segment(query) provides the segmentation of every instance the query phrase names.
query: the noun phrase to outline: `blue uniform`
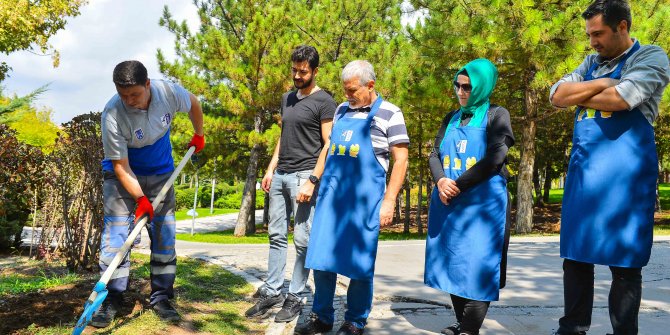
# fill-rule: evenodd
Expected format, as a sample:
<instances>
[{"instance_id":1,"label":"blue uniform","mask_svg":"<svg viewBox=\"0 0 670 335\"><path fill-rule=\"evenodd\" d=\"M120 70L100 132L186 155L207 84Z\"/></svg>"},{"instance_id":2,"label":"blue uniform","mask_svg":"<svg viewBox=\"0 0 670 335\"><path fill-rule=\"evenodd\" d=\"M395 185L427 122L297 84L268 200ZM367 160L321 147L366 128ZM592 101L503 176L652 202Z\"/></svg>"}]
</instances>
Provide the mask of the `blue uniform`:
<instances>
[{"instance_id":1,"label":"blue uniform","mask_svg":"<svg viewBox=\"0 0 670 335\"><path fill-rule=\"evenodd\" d=\"M177 111L187 112L191 109L190 97L187 91L179 85L160 80L152 80L150 88L151 98L148 110L139 110L125 105L117 94L107 104L102 115L102 136L105 158L102 162L103 176L104 226L101 238L100 268L103 273L133 229L135 201L120 183L113 171L112 160L128 159L131 168L137 177L144 193L150 201L154 199L174 169L174 165L169 135L171 123ZM162 203L154 209L154 220L147 225L151 239L151 304L173 297L173 288L176 270L175 233L175 191L171 188ZM114 272L107 286L112 296L118 295L127 289L130 263L127 256Z\"/></svg>"}]
</instances>

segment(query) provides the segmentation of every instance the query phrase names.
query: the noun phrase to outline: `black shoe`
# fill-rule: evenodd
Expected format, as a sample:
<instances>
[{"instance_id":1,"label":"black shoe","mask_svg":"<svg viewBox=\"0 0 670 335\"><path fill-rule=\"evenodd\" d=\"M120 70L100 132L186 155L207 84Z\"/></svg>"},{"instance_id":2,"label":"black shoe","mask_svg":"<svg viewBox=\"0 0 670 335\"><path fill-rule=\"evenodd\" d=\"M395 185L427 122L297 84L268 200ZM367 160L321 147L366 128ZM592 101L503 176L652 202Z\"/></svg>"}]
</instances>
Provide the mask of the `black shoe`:
<instances>
[{"instance_id":1,"label":"black shoe","mask_svg":"<svg viewBox=\"0 0 670 335\"><path fill-rule=\"evenodd\" d=\"M275 296L269 297L261 294L260 300L253 306L246 311L245 314L246 317L256 317L261 316L265 314L273 307L282 305L285 299L281 293Z\"/></svg>"},{"instance_id":2,"label":"black shoe","mask_svg":"<svg viewBox=\"0 0 670 335\"><path fill-rule=\"evenodd\" d=\"M551 334L554 335L586 335L586 332L582 331L578 332L568 332L558 331L558 330Z\"/></svg>"},{"instance_id":3,"label":"black shoe","mask_svg":"<svg viewBox=\"0 0 670 335\"><path fill-rule=\"evenodd\" d=\"M120 308L120 300L117 300L110 297L107 297L103 302L99 308L93 315L91 320L90 325L97 328L105 328L109 326Z\"/></svg>"},{"instance_id":4,"label":"black shoe","mask_svg":"<svg viewBox=\"0 0 670 335\"><path fill-rule=\"evenodd\" d=\"M450 335L456 335L460 334L460 323L458 322L455 323L445 328L441 331L441 334Z\"/></svg>"},{"instance_id":5,"label":"black shoe","mask_svg":"<svg viewBox=\"0 0 670 335\"><path fill-rule=\"evenodd\" d=\"M328 332L333 328L333 324L327 324L318 319L318 318L315 314L311 314L310 320L306 322L295 327L294 334L303 335L313 335Z\"/></svg>"},{"instance_id":6,"label":"black shoe","mask_svg":"<svg viewBox=\"0 0 670 335\"><path fill-rule=\"evenodd\" d=\"M296 318L300 313L302 309L303 305L300 297L294 295L289 293L284 301L282 308L275 316L275 322L289 322Z\"/></svg>"},{"instance_id":7,"label":"black shoe","mask_svg":"<svg viewBox=\"0 0 670 335\"><path fill-rule=\"evenodd\" d=\"M162 321L173 322L179 321L181 318L178 312L174 308L169 301L170 300L162 300L153 305L152 308Z\"/></svg>"},{"instance_id":8,"label":"black shoe","mask_svg":"<svg viewBox=\"0 0 670 335\"><path fill-rule=\"evenodd\" d=\"M355 325L348 321L345 321L339 329L336 335L361 335L364 333L364 329L356 327Z\"/></svg>"}]
</instances>

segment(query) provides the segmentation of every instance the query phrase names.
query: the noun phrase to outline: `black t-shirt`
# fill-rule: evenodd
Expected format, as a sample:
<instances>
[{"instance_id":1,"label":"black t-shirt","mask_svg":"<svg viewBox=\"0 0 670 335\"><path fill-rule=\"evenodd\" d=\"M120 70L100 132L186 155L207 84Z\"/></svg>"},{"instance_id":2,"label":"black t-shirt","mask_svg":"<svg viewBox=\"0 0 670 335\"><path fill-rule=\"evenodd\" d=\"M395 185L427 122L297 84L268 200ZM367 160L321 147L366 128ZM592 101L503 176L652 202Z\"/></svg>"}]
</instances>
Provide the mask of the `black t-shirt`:
<instances>
[{"instance_id":1,"label":"black t-shirt","mask_svg":"<svg viewBox=\"0 0 670 335\"><path fill-rule=\"evenodd\" d=\"M282 105L281 109L282 125L280 148L277 169L290 173L298 171L309 170L314 168L323 145L321 130L321 121L332 119L337 105L332 96L322 89L302 99L297 99L297 91L286 92L282 97Z\"/></svg>"},{"instance_id":2,"label":"black t-shirt","mask_svg":"<svg viewBox=\"0 0 670 335\"><path fill-rule=\"evenodd\" d=\"M509 112L505 108L495 105L491 105L488 112L488 117L486 129L487 135L487 148L484 157L459 177L455 181L460 191L463 192L497 173L499 173L506 178L510 177L506 167L507 159L507 151L514 143L514 136L512 131ZM429 166L435 183L445 175L439 153L439 148L449 122L456 112L455 110L446 115L436 136L433 149L429 159ZM467 125L472 116L464 116L461 120L461 125Z\"/></svg>"}]
</instances>

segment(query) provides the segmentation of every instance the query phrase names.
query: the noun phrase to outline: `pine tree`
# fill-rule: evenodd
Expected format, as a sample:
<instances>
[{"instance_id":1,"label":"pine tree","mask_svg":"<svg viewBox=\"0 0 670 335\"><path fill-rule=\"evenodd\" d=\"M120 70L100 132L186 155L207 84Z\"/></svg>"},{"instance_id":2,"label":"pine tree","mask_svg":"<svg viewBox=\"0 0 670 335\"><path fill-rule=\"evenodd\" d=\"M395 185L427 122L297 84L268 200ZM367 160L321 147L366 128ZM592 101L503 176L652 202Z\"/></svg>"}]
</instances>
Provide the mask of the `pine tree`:
<instances>
[{"instance_id":1,"label":"pine tree","mask_svg":"<svg viewBox=\"0 0 670 335\"><path fill-rule=\"evenodd\" d=\"M293 48L301 44L314 45L321 54L321 65L317 80L320 86L336 93L336 98L340 97L341 85L339 77L342 66L352 59L366 58L372 62L382 83L396 55L393 51L394 40L400 37L400 2L395 0L372 2L327 1L297 2L269 1L197 0L202 27L193 34L184 23L175 22L166 7L161 24L175 34L178 61L168 62L159 50L158 58L161 71L201 97L214 113L231 118L231 122L236 123L238 147L227 151L227 155L243 156L240 152L248 152L248 164L246 168L244 193L235 233L237 236L254 233L253 210L256 183L262 160L267 157L269 143L276 143L277 128L272 126L278 118L282 94L291 89L290 70L290 56Z\"/></svg>"}]
</instances>

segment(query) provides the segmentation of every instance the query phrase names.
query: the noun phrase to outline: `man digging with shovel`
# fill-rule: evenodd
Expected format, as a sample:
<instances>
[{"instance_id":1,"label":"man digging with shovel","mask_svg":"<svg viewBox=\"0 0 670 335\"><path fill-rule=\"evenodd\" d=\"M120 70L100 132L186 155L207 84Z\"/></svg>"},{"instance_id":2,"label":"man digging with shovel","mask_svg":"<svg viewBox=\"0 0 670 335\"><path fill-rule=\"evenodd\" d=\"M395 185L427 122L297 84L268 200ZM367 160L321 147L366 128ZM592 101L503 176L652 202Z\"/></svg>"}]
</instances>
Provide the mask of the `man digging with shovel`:
<instances>
[{"instance_id":1,"label":"man digging with shovel","mask_svg":"<svg viewBox=\"0 0 670 335\"><path fill-rule=\"evenodd\" d=\"M171 123L177 111L188 112L195 133L188 147L194 146L196 154L204 148L203 113L197 98L179 85L168 81L148 79L146 68L138 61L124 61L116 66L113 72L113 80L118 94L112 97L105 107L101 117L103 149L105 157L102 162L103 174L104 227L101 238L100 268L103 273L127 238L133 224L145 216L149 217L148 229L151 240L151 287L150 306L163 321L176 321L181 318L169 301L174 296L173 289L176 272L175 229L175 199L174 188L170 189L163 201L154 210L151 201L155 198L174 170L170 132ZM109 293L106 299L92 318L90 325L100 328L109 326L121 305L123 292L127 289L130 264L129 253L114 272L107 286Z\"/></svg>"}]
</instances>

